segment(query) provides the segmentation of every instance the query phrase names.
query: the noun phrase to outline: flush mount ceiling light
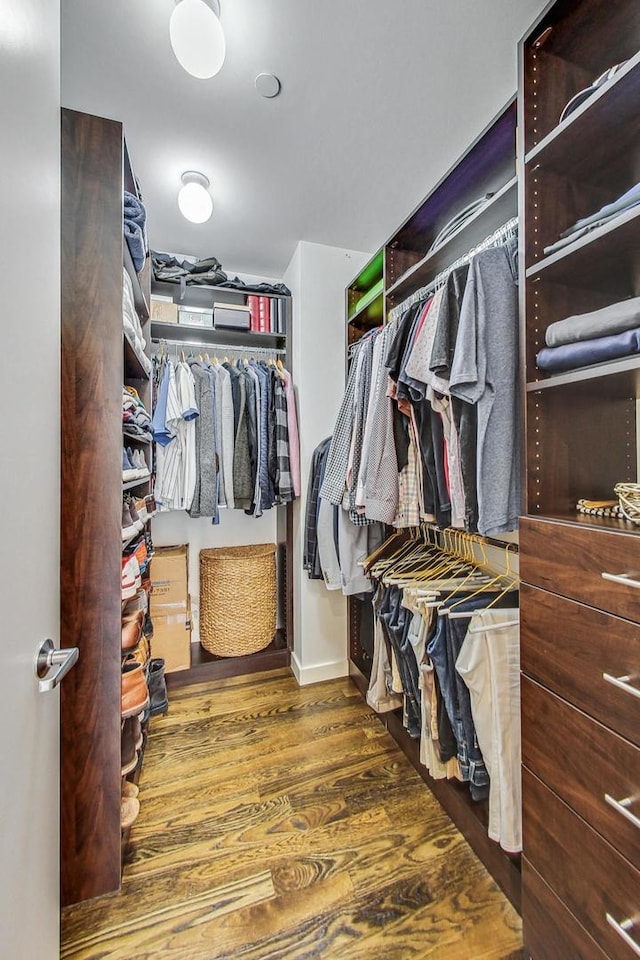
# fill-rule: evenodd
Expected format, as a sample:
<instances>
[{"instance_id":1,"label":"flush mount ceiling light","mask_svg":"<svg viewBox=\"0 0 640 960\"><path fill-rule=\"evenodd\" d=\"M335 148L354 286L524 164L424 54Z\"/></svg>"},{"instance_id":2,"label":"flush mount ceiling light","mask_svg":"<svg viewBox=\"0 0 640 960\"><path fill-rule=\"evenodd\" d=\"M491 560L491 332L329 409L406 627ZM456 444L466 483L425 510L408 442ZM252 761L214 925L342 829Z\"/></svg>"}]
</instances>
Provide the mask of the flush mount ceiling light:
<instances>
[{"instance_id":1,"label":"flush mount ceiling light","mask_svg":"<svg viewBox=\"0 0 640 960\"><path fill-rule=\"evenodd\" d=\"M226 47L224 33L219 19L220 9L218 0L176 0L176 5L170 17L170 40L176 58L186 72L199 79L209 79L219 72L224 62Z\"/></svg>"},{"instance_id":2,"label":"flush mount ceiling light","mask_svg":"<svg viewBox=\"0 0 640 960\"><path fill-rule=\"evenodd\" d=\"M204 223L211 217L213 210L213 201L209 191L210 181L204 174L194 171L183 172L181 179L183 185L178 194L178 205L181 213L189 221L195 223Z\"/></svg>"}]
</instances>

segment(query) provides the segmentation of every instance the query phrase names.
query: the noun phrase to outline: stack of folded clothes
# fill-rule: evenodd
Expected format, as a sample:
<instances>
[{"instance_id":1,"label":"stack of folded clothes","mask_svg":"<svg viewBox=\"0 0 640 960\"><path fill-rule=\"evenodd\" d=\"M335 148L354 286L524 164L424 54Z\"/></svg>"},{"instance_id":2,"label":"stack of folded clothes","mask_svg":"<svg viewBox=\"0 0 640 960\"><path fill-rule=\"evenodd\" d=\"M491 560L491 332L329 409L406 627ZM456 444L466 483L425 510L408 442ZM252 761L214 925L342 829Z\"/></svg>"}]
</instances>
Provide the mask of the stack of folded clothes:
<instances>
[{"instance_id":1,"label":"stack of folded clothes","mask_svg":"<svg viewBox=\"0 0 640 960\"><path fill-rule=\"evenodd\" d=\"M126 386L123 389L123 433L130 438L147 441L152 438L151 418L134 387Z\"/></svg>"},{"instance_id":2,"label":"stack of folded clothes","mask_svg":"<svg viewBox=\"0 0 640 960\"><path fill-rule=\"evenodd\" d=\"M128 335L129 339L140 362L147 373L151 372L151 362L144 352L146 346L139 317L135 308L133 286L132 281L127 271L123 267L123 327Z\"/></svg>"},{"instance_id":3,"label":"stack of folded clothes","mask_svg":"<svg viewBox=\"0 0 640 960\"><path fill-rule=\"evenodd\" d=\"M124 191L124 210L123 231L136 271L141 272L148 250L148 245L146 229L146 209L139 199L128 191Z\"/></svg>"},{"instance_id":4,"label":"stack of folded clothes","mask_svg":"<svg viewBox=\"0 0 640 960\"><path fill-rule=\"evenodd\" d=\"M640 183L638 183L613 201L594 213L579 220L573 225L562 233L559 240L553 244L544 248L544 254L549 255L562 249L588 233L616 218L631 209L640 204Z\"/></svg>"},{"instance_id":5,"label":"stack of folded clothes","mask_svg":"<svg viewBox=\"0 0 640 960\"><path fill-rule=\"evenodd\" d=\"M619 302L589 313L572 316L552 324L547 328L545 336L546 347L538 353L536 362L539 369L551 372L570 370L640 353L640 296Z\"/></svg>"}]
</instances>

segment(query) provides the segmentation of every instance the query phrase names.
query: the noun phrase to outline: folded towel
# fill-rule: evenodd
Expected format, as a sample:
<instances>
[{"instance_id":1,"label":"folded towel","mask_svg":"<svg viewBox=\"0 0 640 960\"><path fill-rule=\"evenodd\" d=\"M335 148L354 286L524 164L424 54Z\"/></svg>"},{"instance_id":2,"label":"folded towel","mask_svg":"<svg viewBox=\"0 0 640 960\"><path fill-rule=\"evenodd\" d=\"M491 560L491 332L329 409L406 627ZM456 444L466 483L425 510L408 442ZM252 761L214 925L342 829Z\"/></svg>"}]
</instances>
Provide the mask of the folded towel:
<instances>
[{"instance_id":1,"label":"folded towel","mask_svg":"<svg viewBox=\"0 0 640 960\"><path fill-rule=\"evenodd\" d=\"M547 347L540 351L536 360L538 368L550 372L557 372L570 370L636 354L640 352L640 327L632 330L613 335L555 347Z\"/></svg>"},{"instance_id":2,"label":"folded towel","mask_svg":"<svg viewBox=\"0 0 640 960\"><path fill-rule=\"evenodd\" d=\"M133 221L125 219L123 227L124 231L124 236L128 245L136 272L140 272L144 265L146 253L143 230L140 226Z\"/></svg>"},{"instance_id":3,"label":"folded towel","mask_svg":"<svg viewBox=\"0 0 640 960\"><path fill-rule=\"evenodd\" d=\"M140 226L144 230L146 223L146 211L144 206L140 200L134 195L127 191L124 191L124 219L132 221Z\"/></svg>"},{"instance_id":4,"label":"folded towel","mask_svg":"<svg viewBox=\"0 0 640 960\"><path fill-rule=\"evenodd\" d=\"M583 314L571 316L563 320L551 324L546 330L545 341L548 348L612 335L640 327L640 296L615 303L598 310Z\"/></svg>"}]
</instances>

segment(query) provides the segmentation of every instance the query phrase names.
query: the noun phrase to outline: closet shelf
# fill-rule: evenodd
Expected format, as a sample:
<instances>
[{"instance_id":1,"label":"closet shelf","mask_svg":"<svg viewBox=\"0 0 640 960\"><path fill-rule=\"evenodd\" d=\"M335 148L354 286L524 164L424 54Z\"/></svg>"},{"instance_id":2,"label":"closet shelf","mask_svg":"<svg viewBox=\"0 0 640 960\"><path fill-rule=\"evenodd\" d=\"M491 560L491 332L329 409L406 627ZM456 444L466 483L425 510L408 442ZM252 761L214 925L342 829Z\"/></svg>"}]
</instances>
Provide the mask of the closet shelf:
<instances>
[{"instance_id":1,"label":"closet shelf","mask_svg":"<svg viewBox=\"0 0 640 960\"><path fill-rule=\"evenodd\" d=\"M267 333L260 333L180 324L151 320L151 339L165 339L171 341L187 342L191 341L201 343L204 347L208 344L219 344L228 346L228 348L253 346L257 348L283 348L287 342L285 334Z\"/></svg>"},{"instance_id":2,"label":"closet shelf","mask_svg":"<svg viewBox=\"0 0 640 960\"><path fill-rule=\"evenodd\" d=\"M526 389L529 394L571 386L576 395L596 398L604 394L609 398L627 399L640 396L640 355L635 355L617 360L610 361L551 376L543 380L527 382Z\"/></svg>"},{"instance_id":3,"label":"closet shelf","mask_svg":"<svg viewBox=\"0 0 640 960\"><path fill-rule=\"evenodd\" d=\"M143 366L137 354L132 342L126 329L123 329L124 347L124 373L125 379L144 380L148 381L150 376Z\"/></svg>"},{"instance_id":4,"label":"closet shelf","mask_svg":"<svg viewBox=\"0 0 640 960\"><path fill-rule=\"evenodd\" d=\"M387 297L393 297L394 301L399 303L417 289L428 284L440 273L506 222L517 214L517 178L513 177L478 211L468 220L437 250L427 255L408 270L386 290Z\"/></svg>"},{"instance_id":5,"label":"closet shelf","mask_svg":"<svg viewBox=\"0 0 640 960\"><path fill-rule=\"evenodd\" d=\"M610 286L614 289L618 288L620 275L629 269L629 254L636 255L638 246L640 206L636 206L600 227L581 237L571 244L535 263L525 271L527 279L541 279L557 282L566 282L574 286L599 289ZM630 294L634 291L629 287Z\"/></svg>"},{"instance_id":6,"label":"closet shelf","mask_svg":"<svg viewBox=\"0 0 640 960\"><path fill-rule=\"evenodd\" d=\"M150 309L141 285L139 276L136 272L126 239L123 238L123 264L132 282L134 297L134 305L143 324L150 316Z\"/></svg>"},{"instance_id":7,"label":"closet shelf","mask_svg":"<svg viewBox=\"0 0 640 960\"><path fill-rule=\"evenodd\" d=\"M153 442L153 438L150 436L141 437L140 435L127 433L127 431L123 428L123 437L130 441L145 445L151 444Z\"/></svg>"},{"instance_id":8,"label":"closet shelf","mask_svg":"<svg viewBox=\"0 0 640 960\"><path fill-rule=\"evenodd\" d=\"M126 482L123 482L122 486L122 490L125 491L140 486L148 484L151 479L151 475L147 476L147 477Z\"/></svg>"},{"instance_id":9,"label":"closet shelf","mask_svg":"<svg viewBox=\"0 0 640 960\"><path fill-rule=\"evenodd\" d=\"M247 296L255 295L278 299L290 300L290 295L274 292L270 293L249 287L240 288L226 287L222 285L211 285L187 284L181 297L181 284L158 280L151 278L151 294L171 298L174 302L183 306L198 306L212 308L214 303L245 303Z\"/></svg>"},{"instance_id":10,"label":"closet shelf","mask_svg":"<svg viewBox=\"0 0 640 960\"><path fill-rule=\"evenodd\" d=\"M640 52L638 52L613 79L594 94L548 134L544 139L526 154L525 163L534 169L537 165L562 172L570 171L575 164L588 163L591 168L599 161L601 166L621 151L619 139L624 129L633 126L637 137L638 113L637 105L640 98Z\"/></svg>"},{"instance_id":11,"label":"closet shelf","mask_svg":"<svg viewBox=\"0 0 640 960\"><path fill-rule=\"evenodd\" d=\"M584 514L574 511L567 513L556 512L550 513L544 512L533 512L529 514L537 520L548 520L577 525L601 531L609 531L640 536L640 527L623 518L609 517L601 517ZM616 499L612 490L610 499Z\"/></svg>"},{"instance_id":12,"label":"closet shelf","mask_svg":"<svg viewBox=\"0 0 640 960\"><path fill-rule=\"evenodd\" d=\"M362 304L348 319L348 323L356 326L366 324L371 320L374 326L382 323L384 311L384 296L383 292L379 292L372 299L367 302Z\"/></svg>"}]
</instances>

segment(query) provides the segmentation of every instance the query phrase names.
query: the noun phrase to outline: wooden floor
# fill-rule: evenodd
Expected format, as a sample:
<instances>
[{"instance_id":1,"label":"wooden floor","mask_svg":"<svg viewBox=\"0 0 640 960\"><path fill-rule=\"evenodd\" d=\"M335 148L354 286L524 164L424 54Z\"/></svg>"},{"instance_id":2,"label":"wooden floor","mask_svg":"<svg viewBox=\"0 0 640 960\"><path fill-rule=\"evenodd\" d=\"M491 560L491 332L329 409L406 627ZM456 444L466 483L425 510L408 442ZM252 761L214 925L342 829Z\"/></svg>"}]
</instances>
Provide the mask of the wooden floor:
<instances>
[{"instance_id":1,"label":"wooden floor","mask_svg":"<svg viewBox=\"0 0 640 960\"><path fill-rule=\"evenodd\" d=\"M348 679L299 688L287 669L175 690L167 717L153 718L140 785L141 813L131 832L132 856L124 871L122 892L63 911L61 957L65 960L222 960L304 960L323 957L338 960L400 960L518 960L522 956L519 918Z\"/></svg>"}]
</instances>

